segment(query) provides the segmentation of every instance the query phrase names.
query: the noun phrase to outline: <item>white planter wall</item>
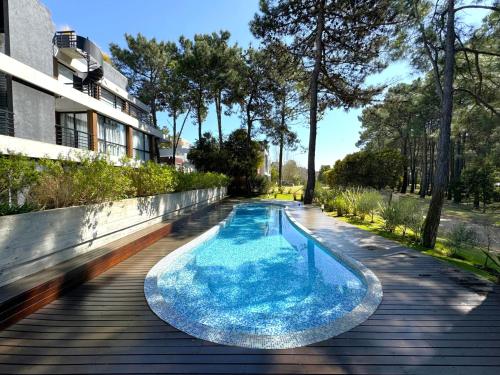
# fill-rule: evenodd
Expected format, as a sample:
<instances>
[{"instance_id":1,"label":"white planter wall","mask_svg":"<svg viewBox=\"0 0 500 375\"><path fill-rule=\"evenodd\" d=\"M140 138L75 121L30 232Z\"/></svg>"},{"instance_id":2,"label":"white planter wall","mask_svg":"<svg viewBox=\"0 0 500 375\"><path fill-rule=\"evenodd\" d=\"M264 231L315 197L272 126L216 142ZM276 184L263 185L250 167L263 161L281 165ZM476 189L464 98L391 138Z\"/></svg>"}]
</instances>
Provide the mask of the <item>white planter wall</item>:
<instances>
[{"instance_id":1,"label":"white planter wall","mask_svg":"<svg viewBox=\"0 0 500 375\"><path fill-rule=\"evenodd\" d=\"M110 242L179 214L185 208L201 207L221 199L226 195L226 188L215 188L160 195L149 197L129 199L95 205L71 207L0 217L0 286L11 282L102 246Z\"/></svg>"}]
</instances>

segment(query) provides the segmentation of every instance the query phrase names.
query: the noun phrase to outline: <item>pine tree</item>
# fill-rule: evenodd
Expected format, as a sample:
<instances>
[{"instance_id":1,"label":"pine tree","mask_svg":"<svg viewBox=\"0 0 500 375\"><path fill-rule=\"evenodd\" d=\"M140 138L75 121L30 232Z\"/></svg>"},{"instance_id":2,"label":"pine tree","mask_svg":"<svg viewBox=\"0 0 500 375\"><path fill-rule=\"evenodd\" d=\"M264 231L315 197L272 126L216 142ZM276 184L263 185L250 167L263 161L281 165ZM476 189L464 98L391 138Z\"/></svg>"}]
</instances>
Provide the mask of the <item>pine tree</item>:
<instances>
[{"instance_id":1,"label":"pine tree","mask_svg":"<svg viewBox=\"0 0 500 375\"><path fill-rule=\"evenodd\" d=\"M311 0L307 1L293 0L260 0L260 14L256 14L251 24L252 31L256 37L260 38L267 44L279 40L286 44L290 52L301 59L308 74L309 86L309 119L308 176L304 200L305 204L312 202L315 185L315 154L318 116L327 108L352 108L369 102L373 95L379 92L381 88L365 87L364 83L367 76L383 69L385 64L381 50L393 28L396 8L392 6L393 2L386 0L357 0L353 1L329 0Z\"/></svg>"}]
</instances>

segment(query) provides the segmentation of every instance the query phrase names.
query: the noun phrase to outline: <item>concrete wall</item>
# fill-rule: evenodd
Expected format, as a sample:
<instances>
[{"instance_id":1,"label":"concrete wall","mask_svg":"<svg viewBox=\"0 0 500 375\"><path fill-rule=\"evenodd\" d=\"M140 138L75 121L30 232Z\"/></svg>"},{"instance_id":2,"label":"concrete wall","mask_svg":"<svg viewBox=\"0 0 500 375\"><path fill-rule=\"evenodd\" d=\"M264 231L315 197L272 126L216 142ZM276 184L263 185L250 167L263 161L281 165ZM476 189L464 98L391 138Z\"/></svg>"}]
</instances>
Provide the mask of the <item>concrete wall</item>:
<instances>
[{"instance_id":1,"label":"concrete wall","mask_svg":"<svg viewBox=\"0 0 500 375\"><path fill-rule=\"evenodd\" d=\"M103 66L104 77L116 85L120 88L126 91L128 86L128 81L126 77L124 76L112 66L108 63L105 60Z\"/></svg>"},{"instance_id":2,"label":"concrete wall","mask_svg":"<svg viewBox=\"0 0 500 375\"><path fill-rule=\"evenodd\" d=\"M52 77L53 71L53 51L52 40L55 30L50 13L46 7L37 0L9 0L8 4L10 56L15 59L28 65ZM14 116L15 136L23 138L34 139L50 143L55 143L55 103L52 95L14 81L12 85L12 99Z\"/></svg>"},{"instance_id":3,"label":"concrete wall","mask_svg":"<svg viewBox=\"0 0 500 375\"><path fill-rule=\"evenodd\" d=\"M64 208L23 214L0 217L0 286L77 256L104 245L110 242L179 214L184 209L190 207L199 207L222 199L226 194L226 188L207 189L160 195L151 197L129 199L102 204Z\"/></svg>"}]
</instances>

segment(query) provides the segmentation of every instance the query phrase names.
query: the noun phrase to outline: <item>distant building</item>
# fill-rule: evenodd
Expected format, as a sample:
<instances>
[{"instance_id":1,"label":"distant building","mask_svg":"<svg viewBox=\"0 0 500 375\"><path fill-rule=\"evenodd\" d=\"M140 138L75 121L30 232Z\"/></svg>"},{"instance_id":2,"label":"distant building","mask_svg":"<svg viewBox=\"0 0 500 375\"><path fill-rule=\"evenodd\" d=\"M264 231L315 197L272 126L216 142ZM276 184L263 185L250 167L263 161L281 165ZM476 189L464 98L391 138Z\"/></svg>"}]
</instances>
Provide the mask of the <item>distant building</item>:
<instances>
[{"instance_id":1,"label":"distant building","mask_svg":"<svg viewBox=\"0 0 500 375\"><path fill-rule=\"evenodd\" d=\"M91 154L106 153L116 162L125 156L140 160L158 160L158 142L162 137L161 131L152 125L149 107L127 92L128 80L110 64L106 62L102 51L89 39L79 35L74 31L56 31L49 11L39 0L2 0L0 19L0 153L20 153L36 158L43 157L56 158L61 155L69 155L79 148Z\"/></svg>"},{"instance_id":2,"label":"distant building","mask_svg":"<svg viewBox=\"0 0 500 375\"><path fill-rule=\"evenodd\" d=\"M190 163L187 157L189 151L192 146L189 142L181 138L178 146L176 150L175 165L176 169L181 169L187 172L190 172L195 170L194 166ZM173 157L173 150L172 146L167 148L160 148L159 153L160 157L159 160L161 163L170 164L170 165L174 164L172 159Z\"/></svg>"}]
</instances>

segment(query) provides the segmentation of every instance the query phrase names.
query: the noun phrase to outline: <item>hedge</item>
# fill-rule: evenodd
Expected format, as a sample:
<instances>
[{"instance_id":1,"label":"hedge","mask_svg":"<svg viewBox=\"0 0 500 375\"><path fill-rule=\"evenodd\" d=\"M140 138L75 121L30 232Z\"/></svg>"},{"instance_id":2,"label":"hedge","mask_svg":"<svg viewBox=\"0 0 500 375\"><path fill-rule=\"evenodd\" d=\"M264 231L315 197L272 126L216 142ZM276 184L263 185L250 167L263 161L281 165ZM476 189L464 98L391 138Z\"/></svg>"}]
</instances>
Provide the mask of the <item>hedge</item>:
<instances>
[{"instance_id":1,"label":"hedge","mask_svg":"<svg viewBox=\"0 0 500 375\"><path fill-rule=\"evenodd\" d=\"M21 155L0 156L0 216L38 210L100 203L128 198L149 196L174 192L228 186L229 178L223 174L194 172L186 173L177 170L171 166L162 165L151 161L146 162L137 167L133 166L130 161L124 160L123 166L115 166L111 164L108 158L102 156L92 157L83 157L76 162L61 158L57 160L41 159L37 161Z\"/></svg>"}]
</instances>

